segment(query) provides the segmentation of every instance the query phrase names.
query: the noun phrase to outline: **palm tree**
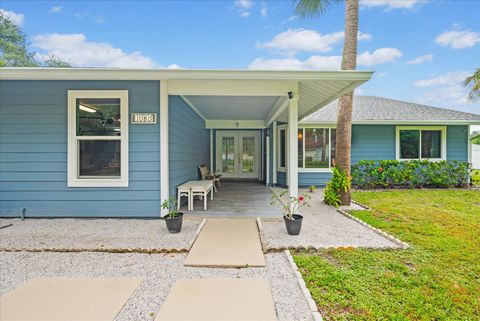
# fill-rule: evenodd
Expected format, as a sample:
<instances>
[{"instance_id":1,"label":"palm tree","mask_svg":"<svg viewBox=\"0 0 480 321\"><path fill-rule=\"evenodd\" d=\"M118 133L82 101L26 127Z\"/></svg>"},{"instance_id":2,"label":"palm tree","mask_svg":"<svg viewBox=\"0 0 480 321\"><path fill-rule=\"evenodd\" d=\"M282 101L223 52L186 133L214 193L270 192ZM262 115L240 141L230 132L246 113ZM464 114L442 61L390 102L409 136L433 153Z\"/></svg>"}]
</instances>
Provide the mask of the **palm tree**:
<instances>
[{"instance_id":1,"label":"palm tree","mask_svg":"<svg viewBox=\"0 0 480 321\"><path fill-rule=\"evenodd\" d=\"M464 82L464 86L469 87L470 89L468 97L471 102L476 102L480 100L480 68L477 68L475 72L470 76L466 78Z\"/></svg>"},{"instance_id":2,"label":"palm tree","mask_svg":"<svg viewBox=\"0 0 480 321\"><path fill-rule=\"evenodd\" d=\"M353 105L353 91L340 97L338 107L336 147L336 164L341 170L347 172L350 176L351 150L352 107ZM346 11L345 12L345 36L343 50L341 70L356 70L359 6L359 0L345 0ZM303 18L317 16L324 13L333 2L340 2L340 0L294 0L296 4L295 10L298 15ZM343 205L350 205L351 199L350 189L347 191L341 191L341 200Z\"/></svg>"}]
</instances>

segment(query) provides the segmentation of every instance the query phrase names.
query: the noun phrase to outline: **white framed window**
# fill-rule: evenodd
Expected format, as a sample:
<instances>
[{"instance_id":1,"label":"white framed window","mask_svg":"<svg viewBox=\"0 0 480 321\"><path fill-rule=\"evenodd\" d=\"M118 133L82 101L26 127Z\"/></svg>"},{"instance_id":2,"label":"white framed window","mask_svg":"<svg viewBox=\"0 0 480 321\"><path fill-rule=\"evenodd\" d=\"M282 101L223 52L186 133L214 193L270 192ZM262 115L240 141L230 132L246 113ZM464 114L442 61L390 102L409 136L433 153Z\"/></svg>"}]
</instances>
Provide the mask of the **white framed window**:
<instances>
[{"instance_id":1,"label":"white framed window","mask_svg":"<svg viewBox=\"0 0 480 321\"><path fill-rule=\"evenodd\" d=\"M397 160L429 160L433 161L444 160L446 159L446 126L396 126L396 156Z\"/></svg>"},{"instance_id":2,"label":"white framed window","mask_svg":"<svg viewBox=\"0 0 480 321\"><path fill-rule=\"evenodd\" d=\"M300 172L329 172L333 166L335 157L336 133L336 129L332 127L303 127L298 129L298 167ZM288 146L286 139L288 136L288 130L285 125L278 128L278 158L277 170L281 171L285 171L288 163Z\"/></svg>"},{"instance_id":3,"label":"white framed window","mask_svg":"<svg viewBox=\"0 0 480 321\"><path fill-rule=\"evenodd\" d=\"M128 187L128 94L128 90L68 90L68 187Z\"/></svg>"}]
</instances>

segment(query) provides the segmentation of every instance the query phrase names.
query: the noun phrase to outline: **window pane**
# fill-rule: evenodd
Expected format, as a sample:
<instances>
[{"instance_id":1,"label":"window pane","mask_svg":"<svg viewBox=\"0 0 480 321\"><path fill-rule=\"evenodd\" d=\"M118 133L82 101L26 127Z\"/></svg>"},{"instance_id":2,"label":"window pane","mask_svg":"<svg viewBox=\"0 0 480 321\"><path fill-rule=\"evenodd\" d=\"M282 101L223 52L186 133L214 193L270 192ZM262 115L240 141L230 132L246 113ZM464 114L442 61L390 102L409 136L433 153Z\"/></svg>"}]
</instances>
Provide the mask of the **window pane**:
<instances>
[{"instance_id":1,"label":"window pane","mask_svg":"<svg viewBox=\"0 0 480 321\"><path fill-rule=\"evenodd\" d=\"M232 137L222 137L221 153L222 161L222 172L225 173L234 173L235 171L235 139L232 135Z\"/></svg>"},{"instance_id":2,"label":"window pane","mask_svg":"<svg viewBox=\"0 0 480 321\"><path fill-rule=\"evenodd\" d=\"M422 158L441 158L441 131L422 131Z\"/></svg>"},{"instance_id":3,"label":"window pane","mask_svg":"<svg viewBox=\"0 0 480 321\"><path fill-rule=\"evenodd\" d=\"M241 171L244 172L249 173L253 173L254 171L255 146L255 138L253 137L242 137L242 166Z\"/></svg>"},{"instance_id":4,"label":"window pane","mask_svg":"<svg viewBox=\"0 0 480 321\"><path fill-rule=\"evenodd\" d=\"M400 130L400 159L419 159L419 149L420 131L416 130Z\"/></svg>"},{"instance_id":5,"label":"window pane","mask_svg":"<svg viewBox=\"0 0 480 321\"><path fill-rule=\"evenodd\" d=\"M335 166L336 154L336 129L332 129L330 130L331 134L331 165L332 167Z\"/></svg>"},{"instance_id":6,"label":"window pane","mask_svg":"<svg viewBox=\"0 0 480 321\"><path fill-rule=\"evenodd\" d=\"M83 99L76 99L77 136L120 136L120 98L108 99L103 98L99 99Z\"/></svg>"},{"instance_id":7,"label":"window pane","mask_svg":"<svg viewBox=\"0 0 480 321\"><path fill-rule=\"evenodd\" d=\"M279 140L280 146L280 167L285 167L286 165L286 134L284 129L280 130L280 142Z\"/></svg>"},{"instance_id":8,"label":"window pane","mask_svg":"<svg viewBox=\"0 0 480 321\"><path fill-rule=\"evenodd\" d=\"M79 162L80 166L79 171L79 176L96 176L119 177L121 173L120 170L120 140L79 140Z\"/></svg>"},{"instance_id":9,"label":"window pane","mask_svg":"<svg viewBox=\"0 0 480 321\"><path fill-rule=\"evenodd\" d=\"M298 166L299 168L303 168L303 129L299 129L298 132Z\"/></svg>"},{"instance_id":10,"label":"window pane","mask_svg":"<svg viewBox=\"0 0 480 321\"><path fill-rule=\"evenodd\" d=\"M305 128L305 168L329 168L329 136L328 129L314 128Z\"/></svg>"}]
</instances>

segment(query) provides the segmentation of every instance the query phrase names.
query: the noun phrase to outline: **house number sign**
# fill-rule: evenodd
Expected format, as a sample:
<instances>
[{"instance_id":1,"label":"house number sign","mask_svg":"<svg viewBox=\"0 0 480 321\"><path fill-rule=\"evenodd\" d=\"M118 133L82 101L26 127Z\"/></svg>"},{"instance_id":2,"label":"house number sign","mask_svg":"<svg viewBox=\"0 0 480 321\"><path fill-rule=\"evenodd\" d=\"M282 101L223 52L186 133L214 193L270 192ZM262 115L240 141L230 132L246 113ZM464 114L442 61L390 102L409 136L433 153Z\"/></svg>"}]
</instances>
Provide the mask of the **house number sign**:
<instances>
[{"instance_id":1,"label":"house number sign","mask_svg":"<svg viewBox=\"0 0 480 321\"><path fill-rule=\"evenodd\" d=\"M157 122L157 114L155 113L131 113L131 123L134 124L156 124Z\"/></svg>"}]
</instances>

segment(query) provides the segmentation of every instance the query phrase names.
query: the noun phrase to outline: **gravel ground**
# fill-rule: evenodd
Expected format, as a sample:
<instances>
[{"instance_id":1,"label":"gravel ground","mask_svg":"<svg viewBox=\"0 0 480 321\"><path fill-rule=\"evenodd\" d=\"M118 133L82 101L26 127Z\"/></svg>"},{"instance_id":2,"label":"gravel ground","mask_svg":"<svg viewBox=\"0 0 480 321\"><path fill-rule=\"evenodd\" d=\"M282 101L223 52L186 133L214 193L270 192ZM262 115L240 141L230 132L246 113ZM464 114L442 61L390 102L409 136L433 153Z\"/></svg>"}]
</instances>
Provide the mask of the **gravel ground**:
<instances>
[{"instance_id":1,"label":"gravel ground","mask_svg":"<svg viewBox=\"0 0 480 321\"><path fill-rule=\"evenodd\" d=\"M0 229L0 249L60 249L64 250L93 249L131 249L154 250L188 249L188 244L192 240L201 221L200 219L184 219L181 233L172 234L167 231L164 220L155 219L71 219L27 219L23 220L17 219L0 219L0 227L11 223L13 226Z\"/></svg>"},{"instance_id":2,"label":"gravel ground","mask_svg":"<svg viewBox=\"0 0 480 321\"><path fill-rule=\"evenodd\" d=\"M198 268L184 267L185 254L139 254L129 253L123 254L83 252L79 253L59 253L43 252L39 253L17 252L0 252L0 295L10 291L24 282L34 277L51 276L82 276L87 277L104 276L109 277L132 276L142 276L144 280L128 301L115 320L141 321L146 320L151 321L165 299L176 279L185 278L267 278L270 282L279 321L304 320L312 320L310 310L284 253L266 254L266 260L267 264L266 268L224 269Z\"/></svg>"},{"instance_id":3,"label":"gravel ground","mask_svg":"<svg viewBox=\"0 0 480 321\"><path fill-rule=\"evenodd\" d=\"M283 220L262 219L262 223L264 231L264 239L267 249L273 249L293 247L313 247L317 248L340 247L349 247L353 246L358 247L387 248L401 248L397 244L392 242L368 228L351 219L344 216L336 211L335 207L329 206L323 203L323 196L321 191L311 194L302 189L301 193L313 196L309 202L311 207L305 207L301 209L301 213L304 217L301 233L297 236L288 235ZM357 208L356 204L352 208Z\"/></svg>"}]
</instances>

